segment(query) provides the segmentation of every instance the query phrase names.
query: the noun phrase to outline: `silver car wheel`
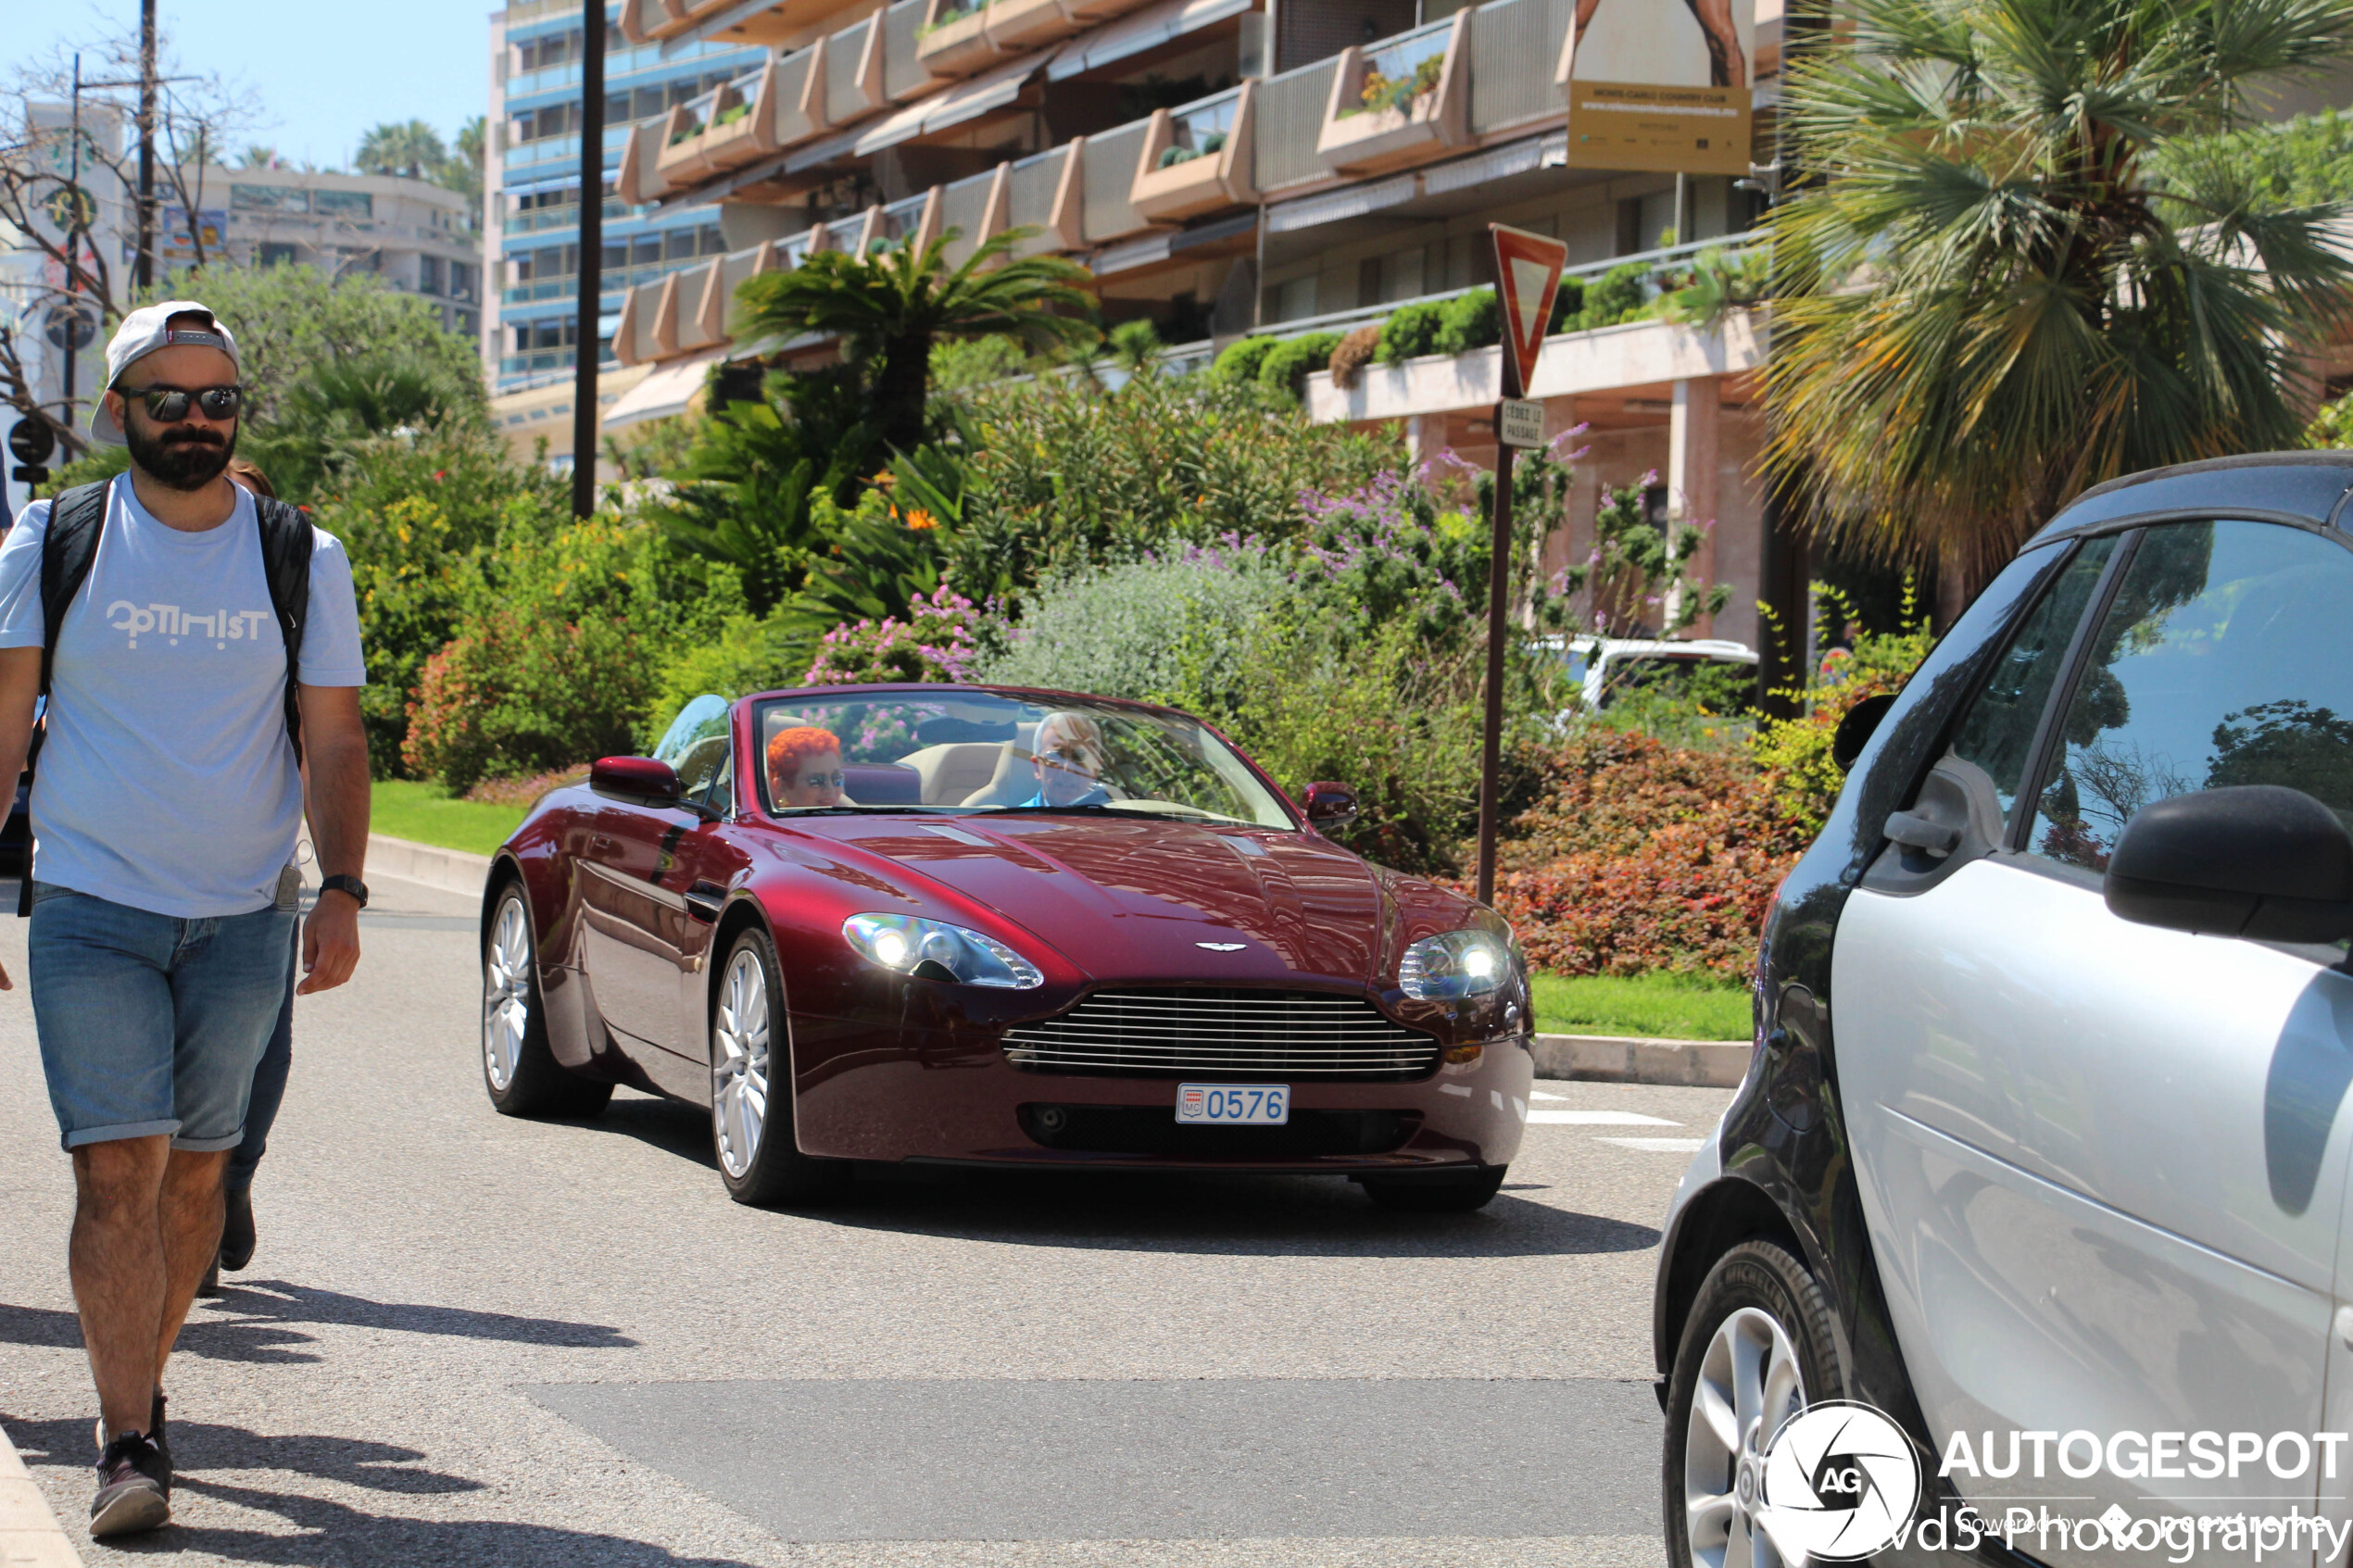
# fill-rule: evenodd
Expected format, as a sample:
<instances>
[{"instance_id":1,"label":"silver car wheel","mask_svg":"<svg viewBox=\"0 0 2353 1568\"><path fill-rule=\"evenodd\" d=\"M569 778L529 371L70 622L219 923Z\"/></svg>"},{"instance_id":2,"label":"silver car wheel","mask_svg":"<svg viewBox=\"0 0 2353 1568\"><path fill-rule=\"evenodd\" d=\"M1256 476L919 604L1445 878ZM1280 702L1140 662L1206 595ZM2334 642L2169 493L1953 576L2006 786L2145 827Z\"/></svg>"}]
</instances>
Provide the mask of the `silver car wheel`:
<instances>
[{"instance_id":1,"label":"silver car wheel","mask_svg":"<svg viewBox=\"0 0 2353 1568\"><path fill-rule=\"evenodd\" d=\"M503 1095L511 1085L521 1060L530 1022L531 985L531 953L526 914L521 897L510 897L500 905L484 961L483 1046L485 1073L492 1089Z\"/></svg>"},{"instance_id":2,"label":"silver car wheel","mask_svg":"<svg viewBox=\"0 0 2353 1568\"><path fill-rule=\"evenodd\" d=\"M771 1018L764 968L757 951L749 946L736 954L723 983L712 1031L712 1111L717 1154L729 1177L743 1180L759 1155L769 1100Z\"/></svg>"},{"instance_id":3,"label":"silver car wheel","mask_svg":"<svg viewBox=\"0 0 2353 1568\"><path fill-rule=\"evenodd\" d=\"M1687 1536L1692 1562L1712 1568L1780 1568L1785 1560L1759 1523L1766 1446L1783 1424L1807 1405L1797 1354L1790 1336L1769 1313L1744 1307L1728 1316L1711 1337L1698 1373L1685 1434L1684 1486Z\"/></svg>"}]
</instances>

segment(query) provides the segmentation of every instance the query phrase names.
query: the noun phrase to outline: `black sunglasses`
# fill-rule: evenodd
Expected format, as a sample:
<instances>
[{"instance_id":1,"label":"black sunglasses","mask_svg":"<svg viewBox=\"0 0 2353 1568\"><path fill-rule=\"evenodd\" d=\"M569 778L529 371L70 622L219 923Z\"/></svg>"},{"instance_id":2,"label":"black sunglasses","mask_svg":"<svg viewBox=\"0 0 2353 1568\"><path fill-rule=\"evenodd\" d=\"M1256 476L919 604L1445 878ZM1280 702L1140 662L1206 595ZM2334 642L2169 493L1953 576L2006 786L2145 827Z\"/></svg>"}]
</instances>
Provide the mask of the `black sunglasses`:
<instances>
[{"instance_id":1,"label":"black sunglasses","mask_svg":"<svg viewBox=\"0 0 2353 1568\"><path fill-rule=\"evenodd\" d=\"M221 385L192 390L155 386L120 389L125 397L142 399L150 420L166 424L180 422L187 417L192 403L210 420L224 421L236 418L242 405L243 390L238 385Z\"/></svg>"}]
</instances>

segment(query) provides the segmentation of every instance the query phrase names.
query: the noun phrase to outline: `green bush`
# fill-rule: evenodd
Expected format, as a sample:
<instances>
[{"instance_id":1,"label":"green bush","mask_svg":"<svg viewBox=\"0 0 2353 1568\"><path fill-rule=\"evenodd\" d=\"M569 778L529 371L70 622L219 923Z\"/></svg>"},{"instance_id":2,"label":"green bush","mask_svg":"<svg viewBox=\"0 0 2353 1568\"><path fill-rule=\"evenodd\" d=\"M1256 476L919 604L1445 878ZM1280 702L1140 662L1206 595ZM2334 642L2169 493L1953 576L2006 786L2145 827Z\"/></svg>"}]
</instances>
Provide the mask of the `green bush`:
<instances>
[{"instance_id":1,"label":"green bush","mask_svg":"<svg viewBox=\"0 0 2353 1568\"><path fill-rule=\"evenodd\" d=\"M1302 395L1306 376L1326 368L1332 353L1340 341L1340 334L1323 331L1280 341L1260 364L1256 376L1261 385L1296 398Z\"/></svg>"},{"instance_id":2,"label":"green bush","mask_svg":"<svg viewBox=\"0 0 2353 1568\"><path fill-rule=\"evenodd\" d=\"M1645 263L1630 262L1613 269L1583 291L1582 301L1571 330L1585 331L1618 324L1641 315L1648 303L1646 284L1652 270Z\"/></svg>"},{"instance_id":3,"label":"green bush","mask_svg":"<svg viewBox=\"0 0 2353 1568\"><path fill-rule=\"evenodd\" d=\"M1023 621L1000 650L975 662L972 679L981 682L1060 689L1155 702L1185 709L1217 721L1240 702L1246 676L1244 649L1253 629L1289 592L1289 578L1262 546L1183 547L1169 555L1067 575L1042 586L1027 599Z\"/></svg>"},{"instance_id":4,"label":"green bush","mask_svg":"<svg viewBox=\"0 0 2353 1568\"><path fill-rule=\"evenodd\" d=\"M1212 378L1222 383L1238 384L1254 382L1264 359L1276 346L1277 340L1270 336L1252 336L1229 345L1217 354L1208 372Z\"/></svg>"},{"instance_id":5,"label":"green bush","mask_svg":"<svg viewBox=\"0 0 2353 1568\"><path fill-rule=\"evenodd\" d=\"M2296 117L2286 121L2209 136L2176 138L2165 145L2152 169L2151 183L2162 189L2194 169L2225 169L2253 190L2282 202L2300 206L2317 206L2353 198L2353 112L2334 109Z\"/></svg>"},{"instance_id":6,"label":"green bush","mask_svg":"<svg viewBox=\"0 0 2353 1568\"><path fill-rule=\"evenodd\" d=\"M713 692L731 700L752 693L799 685L808 664L810 643L805 629L787 621L781 612L761 618L740 611L726 616L709 636L682 640L656 667L638 746L648 750L671 720L688 700Z\"/></svg>"},{"instance_id":7,"label":"green bush","mask_svg":"<svg viewBox=\"0 0 2353 1568\"><path fill-rule=\"evenodd\" d=\"M1383 321L1377 357L1383 365L1397 365L1404 360L1434 352L1437 337L1441 326L1444 307L1442 302L1427 302L1403 306Z\"/></svg>"},{"instance_id":8,"label":"green bush","mask_svg":"<svg viewBox=\"0 0 2353 1568\"><path fill-rule=\"evenodd\" d=\"M1502 326L1499 307L1493 288L1481 288L1442 302L1440 326L1433 342L1433 352L1456 355L1499 344L1502 340Z\"/></svg>"}]
</instances>

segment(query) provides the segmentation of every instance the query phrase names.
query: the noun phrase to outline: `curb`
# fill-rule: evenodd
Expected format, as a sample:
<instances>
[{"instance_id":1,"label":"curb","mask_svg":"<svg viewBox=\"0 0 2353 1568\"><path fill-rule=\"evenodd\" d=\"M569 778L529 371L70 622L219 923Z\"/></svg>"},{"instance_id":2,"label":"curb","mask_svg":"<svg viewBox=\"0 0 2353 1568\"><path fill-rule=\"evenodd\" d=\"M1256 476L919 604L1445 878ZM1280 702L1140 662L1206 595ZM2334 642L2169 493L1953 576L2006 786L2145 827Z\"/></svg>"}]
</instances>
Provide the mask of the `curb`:
<instances>
[{"instance_id":1,"label":"curb","mask_svg":"<svg viewBox=\"0 0 2353 1568\"><path fill-rule=\"evenodd\" d=\"M1534 1035L1532 1051L1539 1078L1690 1086L1737 1087L1745 1077L1754 1047L1748 1042L1711 1042L1550 1034Z\"/></svg>"},{"instance_id":2,"label":"curb","mask_svg":"<svg viewBox=\"0 0 2353 1568\"><path fill-rule=\"evenodd\" d=\"M4 1431L0 1428L0 1562L14 1568L82 1568L82 1561L72 1541L66 1536Z\"/></svg>"},{"instance_id":3,"label":"curb","mask_svg":"<svg viewBox=\"0 0 2353 1568\"><path fill-rule=\"evenodd\" d=\"M369 839L367 866L370 872L415 883L447 892L480 897L493 861L490 857L413 842L385 834L371 833Z\"/></svg>"}]
</instances>

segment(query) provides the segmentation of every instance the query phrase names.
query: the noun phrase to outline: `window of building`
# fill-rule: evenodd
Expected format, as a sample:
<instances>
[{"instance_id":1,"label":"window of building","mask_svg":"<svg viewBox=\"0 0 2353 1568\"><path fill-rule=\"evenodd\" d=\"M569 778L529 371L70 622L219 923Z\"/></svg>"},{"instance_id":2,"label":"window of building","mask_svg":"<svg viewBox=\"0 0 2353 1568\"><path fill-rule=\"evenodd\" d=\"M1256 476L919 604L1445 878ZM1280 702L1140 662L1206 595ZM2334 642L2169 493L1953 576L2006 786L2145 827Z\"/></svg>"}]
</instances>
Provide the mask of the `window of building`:
<instances>
[{"instance_id":1,"label":"window of building","mask_svg":"<svg viewBox=\"0 0 2353 1568\"><path fill-rule=\"evenodd\" d=\"M443 293L443 264L441 258L428 255L420 257L419 278L419 290L423 293L438 295Z\"/></svg>"},{"instance_id":2,"label":"window of building","mask_svg":"<svg viewBox=\"0 0 2353 1568\"><path fill-rule=\"evenodd\" d=\"M233 183L231 190L231 207L233 210L260 212L306 212L309 210L308 191L299 187L248 183Z\"/></svg>"},{"instance_id":3,"label":"window of building","mask_svg":"<svg viewBox=\"0 0 2353 1568\"><path fill-rule=\"evenodd\" d=\"M702 226L698 231L698 253L705 256L724 254L726 247L723 231L716 223Z\"/></svg>"},{"instance_id":4,"label":"window of building","mask_svg":"<svg viewBox=\"0 0 2353 1568\"><path fill-rule=\"evenodd\" d=\"M663 246L661 235L657 234L639 235L630 242L630 258L629 265L638 267L654 265L661 262Z\"/></svg>"},{"instance_id":5,"label":"window of building","mask_svg":"<svg viewBox=\"0 0 2353 1568\"><path fill-rule=\"evenodd\" d=\"M348 219L366 219L373 217L371 194L362 191L317 190L312 193L312 210L322 216Z\"/></svg>"},{"instance_id":6,"label":"window of building","mask_svg":"<svg viewBox=\"0 0 2353 1568\"><path fill-rule=\"evenodd\" d=\"M277 266L297 264L297 246L289 243L262 242L258 248L258 261L259 266L265 269Z\"/></svg>"},{"instance_id":7,"label":"window of building","mask_svg":"<svg viewBox=\"0 0 2353 1568\"><path fill-rule=\"evenodd\" d=\"M672 261L690 259L696 255L696 232L691 229L681 228L670 231L662 236L663 259Z\"/></svg>"},{"instance_id":8,"label":"window of building","mask_svg":"<svg viewBox=\"0 0 2353 1568\"><path fill-rule=\"evenodd\" d=\"M573 61L584 54L584 32L577 31L529 39L517 46L518 69L525 72L546 69Z\"/></svg>"},{"instance_id":9,"label":"window of building","mask_svg":"<svg viewBox=\"0 0 2353 1568\"><path fill-rule=\"evenodd\" d=\"M1292 320L1313 316L1316 311L1317 278L1313 274L1278 283L1275 289L1274 316L1275 320Z\"/></svg>"},{"instance_id":10,"label":"window of building","mask_svg":"<svg viewBox=\"0 0 2353 1568\"><path fill-rule=\"evenodd\" d=\"M448 265L450 294L453 298L472 301L477 297L476 268L469 263L451 261Z\"/></svg>"}]
</instances>

